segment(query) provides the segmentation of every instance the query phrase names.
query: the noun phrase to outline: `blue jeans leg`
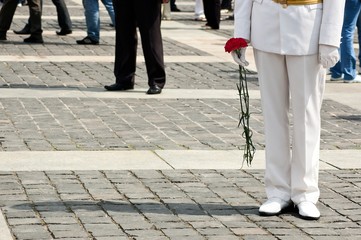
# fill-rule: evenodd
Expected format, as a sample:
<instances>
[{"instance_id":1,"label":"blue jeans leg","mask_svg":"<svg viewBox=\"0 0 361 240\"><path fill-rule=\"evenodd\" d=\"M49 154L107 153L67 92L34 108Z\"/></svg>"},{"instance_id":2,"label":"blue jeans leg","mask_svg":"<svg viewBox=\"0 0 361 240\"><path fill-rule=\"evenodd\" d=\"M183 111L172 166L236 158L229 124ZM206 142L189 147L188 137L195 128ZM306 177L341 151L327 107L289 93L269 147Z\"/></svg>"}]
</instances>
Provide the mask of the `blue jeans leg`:
<instances>
[{"instance_id":1,"label":"blue jeans leg","mask_svg":"<svg viewBox=\"0 0 361 240\"><path fill-rule=\"evenodd\" d=\"M361 3L360 0L346 0L344 14L344 18L342 30L342 36L340 48L340 60L335 66L330 69L332 77L340 77L343 72L344 76L344 80L351 80L355 78L357 73L356 70L356 58L354 49L353 45L354 35L356 24L361 7Z\"/></svg>"},{"instance_id":2,"label":"blue jeans leg","mask_svg":"<svg viewBox=\"0 0 361 240\"><path fill-rule=\"evenodd\" d=\"M100 25L99 8L99 4L98 0L83 0L84 12L86 21L87 31L87 36L91 38L91 39L95 41L99 41L100 37Z\"/></svg>"},{"instance_id":3,"label":"blue jeans leg","mask_svg":"<svg viewBox=\"0 0 361 240\"><path fill-rule=\"evenodd\" d=\"M101 0L107 11L111 19L113 25L115 26L115 17L113 5L113 1L111 0Z\"/></svg>"},{"instance_id":4,"label":"blue jeans leg","mask_svg":"<svg viewBox=\"0 0 361 240\"><path fill-rule=\"evenodd\" d=\"M359 13L359 14L356 25L357 27L358 38L359 52L358 57L360 66L361 68L361 13Z\"/></svg>"}]
</instances>

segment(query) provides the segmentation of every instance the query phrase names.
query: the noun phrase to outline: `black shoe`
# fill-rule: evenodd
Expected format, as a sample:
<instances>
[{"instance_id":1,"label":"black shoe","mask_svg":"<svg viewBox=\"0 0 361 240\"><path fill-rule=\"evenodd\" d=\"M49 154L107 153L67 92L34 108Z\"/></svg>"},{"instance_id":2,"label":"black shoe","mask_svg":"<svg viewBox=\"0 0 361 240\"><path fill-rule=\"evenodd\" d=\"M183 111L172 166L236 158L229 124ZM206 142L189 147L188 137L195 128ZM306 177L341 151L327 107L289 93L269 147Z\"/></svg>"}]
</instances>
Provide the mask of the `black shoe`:
<instances>
[{"instance_id":1,"label":"black shoe","mask_svg":"<svg viewBox=\"0 0 361 240\"><path fill-rule=\"evenodd\" d=\"M56 31L56 34L59 35L64 36L62 35L67 35L72 33L72 30L66 29L61 29L60 31Z\"/></svg>"},{"instance_id":2,"label":"black shoe","mask_svg":"<svg viewBox=\"0 0 361 240\"><path fill-rule=\"evenodd\" d=\"M30 34L30 29L27 24L22 30L16 31L18 30L13 30L13 31L15 34L24 35Z\"/></svg>"},{"instance_id":3,"label":"black shoe","mask_svg":"<svg viewBox=\"0 0 361 240\"><path fill-rule=\"evenodd\" d=\"M201 25L201 29L206 30L218 30L219 28L219 26L211 26L207 24L202 26Z\"/></svg>"},{"instance_id":4,"label":"black shoe","mask_svg":"<svg viewBox=\"0 0 361 240\"><path fill-rule=\"evenodd\" d=\"M85 36L85 38L81 40L77 40L77 42L76 40L77 44L86 45L98 45L99 43L99 41L96 41L87 36L86 38Z\"/></svg>"},{"instance_id":5,"label":"black shoe","mask_svg":"<svg viewBox=\"0 0 361 240\"><path fill-rule=\"evenodd\" d=\"M44 43L42 36L31 36L29 37L24 39L24 42L27 43Z\"/></svg>"},{"instance_id":6,"label":"black shoe","mask_svg":"<svg viewBox=\"0 0 361 240\"><path fill-rule=\"evenodd\" d=\"M159 94L163 91L162 90L159 86L155 85L153 86L151 86L146 93L149 94Z\"/></svg>"},{"instance_id":7,"label":"black shoe","mask_svg":"<svg viewBox=\"0 0 361 240\"><path fill-rule=\"evenodd\" d=\"M116 83L115 84L109 85L104 86L105 89L109 91L124 91L132 89L134 89L134 86L132 85L127 85Z\"/></svg>"},{"instance_id":8,"label":"black shoe","mask_svg":"<svg viewBox=\"0 0 361 240\"><path fill-rule=\"evenodd\" d=\"M180 9L176 7L172 7L171 10L171 12L181 12L181 10Z\"/></svg>"},{"instance_id":9,"label":"black shoe","mask_svg":"<svg viewBox=\"0 0 361 240\"><path fill-rule=\"evenodd\" d=\"M7 40L6 36L6 32L0 32L0 40Z\"/></svg>"}]
</instances>

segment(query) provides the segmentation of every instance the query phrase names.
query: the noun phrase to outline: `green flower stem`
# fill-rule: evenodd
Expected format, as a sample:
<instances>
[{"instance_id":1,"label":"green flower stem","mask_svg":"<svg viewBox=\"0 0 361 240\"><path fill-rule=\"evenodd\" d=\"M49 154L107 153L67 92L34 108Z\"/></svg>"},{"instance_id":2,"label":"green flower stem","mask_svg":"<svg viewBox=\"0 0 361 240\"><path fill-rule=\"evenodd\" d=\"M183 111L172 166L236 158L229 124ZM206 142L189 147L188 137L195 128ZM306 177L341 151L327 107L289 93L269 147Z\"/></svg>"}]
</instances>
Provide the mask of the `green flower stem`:
<instances>
[{"instance_id":1,"label":"green flower stem","mask_svg":"<svg viewBox=\"0 0 361 240\"><path fill-rule=\"evenodd\" d=\"M241 126L243 127L243 131L242 136L246 141L244 148L243 160L242 167L245 161L249 167L250 166L254 156L256 150L253 144L252 137L252 131L249 126L250 113L249 108L249 98L247 82L246 70L243 66L239 66L240 80L239 85L238 83L237 87L240 97L240 107L241 105L240 114L240 118L239 122L238 127Z\"/></svg>"}]
</instances>

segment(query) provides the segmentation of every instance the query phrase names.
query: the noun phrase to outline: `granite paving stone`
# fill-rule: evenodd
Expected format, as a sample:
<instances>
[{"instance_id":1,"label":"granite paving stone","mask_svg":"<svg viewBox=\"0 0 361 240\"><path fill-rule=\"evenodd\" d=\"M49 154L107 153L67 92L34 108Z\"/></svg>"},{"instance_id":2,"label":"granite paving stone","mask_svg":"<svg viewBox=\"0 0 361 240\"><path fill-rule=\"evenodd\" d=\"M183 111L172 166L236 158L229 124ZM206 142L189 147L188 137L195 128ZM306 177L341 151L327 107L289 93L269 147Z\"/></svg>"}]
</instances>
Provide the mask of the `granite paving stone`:
<instances>
[{"instance_id":1,"label":"granite paving stone","mask_svg":"<svg viewBox=\"0 0 361 240\"><path fill-rule=\"evenodd\" d=\"M222 112L222 108L217 110L222 117L212 118L205 112L214 111L208 104L211 100L177 100L177 102L170 100L148 100L146 105L162 105L168 108L173 108L178 104L201 104L203 110L196 114L192 111L186 111L180 114L179 110L165 111L161 109L143 108L133 110L133 116L121 113L130 107L125 101L120 99L116 101L106 99L82 102L77 99L66 99L56 101L45 99L39 99L30 103L27 99L15 99L16 107L13 100L0 98L0 102L5 108L0 110L11 124L5 131L0 131L0 135L3 139L0 146L3 151L26 150L34 151L59 150L116 150L172 149L214 149L237 150L241 141L241 131L237 126L238 122L237 118L238 112L237 101L221 100L233 106L233 113ZM330 122L335 121L333 129L325 127L321 135L321 149L354 149L360 146L360 128L357 128L357 120L354 124L353 133L354 137L349 138L350 134L344 131L345 126L349 126L350 122L346 120L339 121L333 117L329 118L325 112L324 121ZM258 149L264 149L263 134L263 125L254 130L254 138L258 140L256 144ZM13 108L18 108L26 109L27 114L19 118L19 113L9 110ZM143 100L130 100L137 106L145 105ZM118 128L119 123L125 123L128 127L123 131ZM253 118L261 118L261 113L253 114ZM146 128L146 131L138 132L138 128ZM333 136L336 140L330 140L329 136ZM103 112L107 108L112 109L107 112ZM147 113L153 111L152 117ZM100 115L96 109L102 110ZM28 133L22 132L26 128Z\"/></svg>"},{"instance_id":2,"label":"granite paving stone","mask_svg":"<svg viewBox=\"0 0 361 240\"><path fill-rule=\"evenodd\" d=\"M221 171L199 170L192 171L188 170L138 170L133 172L129 171L103 171L35 172L30 175L20 172L15 174L17 183L24 191L16 194L24 197L26 203L11 204L0 201L4 214L8 219L8 224L16 236L24 236L25 226L38 226L42 223L46 223L48 227L41 227L41 236L49 235L66 238L75 237L89 237L93 233L103 237L109 237L115 232L119 232L119 236L136 237L164 237L193 236L203 238L219 236L253 236L257 239L262 236L276 236L281 239L288 235L303 236L307 239L310 236L347 236L351 234L357 236L357 232L360 228L360 220L352 218L360 215L356 212L361 206L350 198L343 197L337 192L332 192L323 199L321 193L320 206L325 216L316 222L309 222L297 218L297 212L291 212L279 217L264 218L257 215L257 206L253 205L249 206L225 201L217 188L208 187L204 178L217 176L218 183L223 186L227 183L230 188L235 194L242 193L239 198L260 202L264 197L245 190L235 184L238 180L235 174L248 176L255 186L259 189L263 188L263 183L255 178L250 178L246 171L238 170ZM81 198L70 201L61 199L61 195L57 192L57 199L46 201L29 198L29 191L36 183L49 181L53 185L52 181L60 181L59 176L67 176L67 180L78 181L84 192L89 192L87 181L97 186L110 186L126 198L119 200L97 199L90 197L87 201ZM183 198L160 197L156 191L157 187L151 180L153 175L158 181L169 183L176 188L170 191L183 192ZM359 172L355 169L352 175L341 173L337 171L321 171L325 179L332 179L336 176L339 181L351 179ZM197 191L204 191L214 194L208 201L201 201L197 202L190 191L194 186ZM144 198L128 198L126 192L135 189L142 190L147 189ZM123 180L133 183L131 188L120 188L115 186L119 184L115 179ZM328 184L321 184L321 190L326 192L332 187ZM340 204L333 205L328 200L333 196ZM78 226L69 231L65 231L74 224ZM259 172L253 170L253 174L258 176ZM345 226L351 231L342 231ZM104 231L109 227L116 230ZM355 187L355 191L360 191L360 187ZM27 215L20 215L21 210ZM145 188L149 184L154 187ZM353 209L354 213L346 210ZM37 231L37 227L31 231ZM4 177L0 179L7 181Z\"/></svg>"}]
</instances>

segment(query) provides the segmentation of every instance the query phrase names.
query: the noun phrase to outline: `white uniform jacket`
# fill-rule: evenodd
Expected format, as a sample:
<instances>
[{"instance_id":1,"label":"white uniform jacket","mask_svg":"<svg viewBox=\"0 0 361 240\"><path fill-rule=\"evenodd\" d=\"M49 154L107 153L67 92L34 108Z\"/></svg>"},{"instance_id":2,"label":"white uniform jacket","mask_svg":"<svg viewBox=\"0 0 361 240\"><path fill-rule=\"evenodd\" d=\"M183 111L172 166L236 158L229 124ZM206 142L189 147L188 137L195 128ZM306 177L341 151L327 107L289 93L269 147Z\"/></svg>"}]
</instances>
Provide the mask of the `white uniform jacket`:
<instances>
[{"instance_id":1,"label":"white uniform jacket","mask_svg":"<svg viewBox=\"0 0 361 240\"><path fill-rule=\"evenodd\" d=\"M262 51L285 55L309 55L318 53L318 48L319 44L329 45L339 47L340 43L344 12L345 0L323 0L323 3L308 5L290 5L285 8L282 4L276 3L271 0L235 0L235 5L234 38L243 38L249 40L254 48Z\"/></svg>"}]
</instances>

